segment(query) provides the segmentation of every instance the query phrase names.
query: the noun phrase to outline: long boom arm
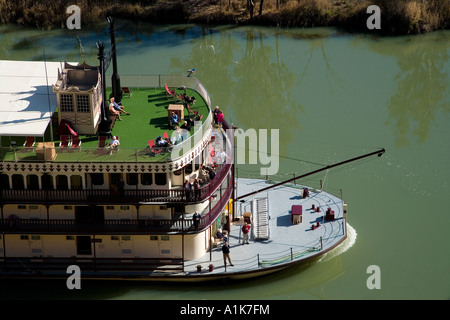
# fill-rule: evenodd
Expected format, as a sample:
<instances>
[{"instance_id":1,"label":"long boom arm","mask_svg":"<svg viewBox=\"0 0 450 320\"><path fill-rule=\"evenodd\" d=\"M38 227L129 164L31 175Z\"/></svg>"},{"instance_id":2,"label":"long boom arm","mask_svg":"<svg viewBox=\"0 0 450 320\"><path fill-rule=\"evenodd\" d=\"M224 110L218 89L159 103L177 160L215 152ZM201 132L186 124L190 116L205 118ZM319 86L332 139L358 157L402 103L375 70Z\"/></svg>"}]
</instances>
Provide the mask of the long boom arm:
<instances>
[{"instance_id":1,"label":"long boom arm","mask_svg":"<svg viewBox=\"0 0 450 320\"><path fill-rule=\"evenodd\" d=\"M382 149L366 154L356 157L339 162L331 165L328 165L319 169L300 175L284 181L278 183L262 189L246 194L240 196L235 198L235 201L239 200L246 197L271 189L292 181L300 179L310 175L342 165L355 161L375 155L379 157L384 153L385 153L385 149L383 147Z\"/></svg>"}]
</instances>

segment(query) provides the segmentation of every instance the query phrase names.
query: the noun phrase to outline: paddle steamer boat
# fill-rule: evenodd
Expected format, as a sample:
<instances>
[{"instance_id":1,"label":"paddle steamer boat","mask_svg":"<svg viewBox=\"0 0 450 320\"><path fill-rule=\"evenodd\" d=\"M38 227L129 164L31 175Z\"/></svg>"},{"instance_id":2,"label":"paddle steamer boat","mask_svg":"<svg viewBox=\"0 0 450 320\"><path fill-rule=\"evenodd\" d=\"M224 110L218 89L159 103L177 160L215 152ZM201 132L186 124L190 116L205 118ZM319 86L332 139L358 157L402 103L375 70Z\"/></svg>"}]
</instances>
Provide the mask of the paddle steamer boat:
<instances>
[{"instance_id":1,"label":"paddle steamer boat","mask_svg":"<svg viewBox=\"0 0 450 320\"><path fill-rule=\"evenodd\" d=\"M80 267L83 278L100 279L132 279L166 281L198 281L225 278L246 278L263 275L314 259L337 247L347 238L346 205L342 199L326 192L293 183L303 175L278 184L256 179L236 179L234 161L234 128L225 121L216 125L207 89L192 74L169 76L163 75L129 78L123 88L117 72L114 42L111 49L114 68L110 86L106 85L105 72L109 63L99 42L99 65L51 62L0 61L0 80L3 88L0 94L0 134L2 143L0 169L0 276L5 277L68 277L67 268L73 265ZM221 248L224 242L217 235L218 229L227 231L234 266L224 264ZM119 114L122 121L108 109L112 95L128 114ZM242 244L242 227L246 221L251 226L250 244ZM170 125L171 112L177 113L182 129ZM118 148L109 147L109 142L114 135L121 142ZM159 137L168 138L170 145L158 146ZM194 223L193 216L196 211L202 216L199 223ZM380 155L384 149L357 158ZM222 150L226 150L226 161L219 156ZM334 164L315 171L326 170L340 164ZM215 173L210 177L206 168ZM193 187L198 178L202 183Z\"/></svg>"}]
</instances>

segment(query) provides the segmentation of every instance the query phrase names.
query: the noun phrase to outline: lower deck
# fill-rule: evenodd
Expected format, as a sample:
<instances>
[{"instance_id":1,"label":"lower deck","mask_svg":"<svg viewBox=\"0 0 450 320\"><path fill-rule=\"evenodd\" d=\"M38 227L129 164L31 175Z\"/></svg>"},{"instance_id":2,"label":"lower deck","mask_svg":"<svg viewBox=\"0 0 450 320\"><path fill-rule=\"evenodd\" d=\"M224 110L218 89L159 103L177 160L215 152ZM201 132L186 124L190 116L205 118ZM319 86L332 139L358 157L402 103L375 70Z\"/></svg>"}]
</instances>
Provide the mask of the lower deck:
<instances>
[{"instance_id":1,"label":"lower deck","mask_svg":"<svg viewBox=\"0 0 450 320\"><path fill-rule=\"evenodd\" d=\"M180 252L191 250L191 245L199 245L205 253L190 261L185 255L184 263L181 254L177 259L151 258L146 259L129 257L110 259L99 256L96 261L81 259L59 259L60 265L79 263L83 275L87 278L137 278L143 280L151 280L200 281L227 277L231 278L250 277L273 271L320 256L343 242L347 236L346 213L346 206L340 198L320 190L309 190L309 196L304 198L304 187L296 185L283 185L257 195L253 198L249 197L235 204L233 219L229 233L230 254L233 265L225 265L221 249L222 243L215 239L215 234L212 228L203 233L198 239L191 242L186 241L178 243ZM260 227L266 227L267 231L265 238L257 239L257 230L258 218L253 210L256 200L267 197L269 219L266 226L259 222ZM238 179L237 188L238 196L267 187L268 183L264 180L246 179ZM252 212L249 244L243 244L242 226L247 212ZM53 270L43 271L40 276L66 275L65 270ZM292 216L293 205L301 206L301 218ZM32 275L31 268L22 271L22 275ZM327 209L334 213L334 218L327 219ZM17 275L17 273L6 272L2 275ZM28 261L34 263L42 265L42 261ZM120 242L124 239L117 239L120 249ZM162 241L156 236L155 241ZM224 223L219 221L219 226Z\"/></svg>"},{"instance_id":2,"label":"lower deck","mask_svg":"<svg viewBox=\"0 0 450 320\"><path fill-rule=\"evenodd\" d=\"M242 202L236 203L236 212L240 219L232 223L229 235L230 255L233 266L225 265L220 244L202 258L185 264L185 272L192 276L197 275L201 276L226 274L230 277L236 277L243 274L250 276L268 270L286 267L291 264L322 255L344 241L347 235L346 214L346 207L343 200L329 193L319 190L309 190L309 197L303 197L303 187L298 185L283 185L257 195L253 199L249 197ZM254 199L259 199L267 197L269 217L268 222L269 235L267 239L257 239L256 232L256 222L257 216L252 212L252 225L249 244L244 244L242 228L244 212L250 212ZM239 178L237 187L238 196L264 188L270 185L267 181L261 180ZM294 205L302 205L301 222L293 224L292 209ZM326 219L326 212L329 207L334 213L334 217L331 221ZM213 271L209 270L209 265L213 265ZM202 266L199 273L198 266ZM311 210L314 205L315 210Z\"/></svg>"}]
</instances>

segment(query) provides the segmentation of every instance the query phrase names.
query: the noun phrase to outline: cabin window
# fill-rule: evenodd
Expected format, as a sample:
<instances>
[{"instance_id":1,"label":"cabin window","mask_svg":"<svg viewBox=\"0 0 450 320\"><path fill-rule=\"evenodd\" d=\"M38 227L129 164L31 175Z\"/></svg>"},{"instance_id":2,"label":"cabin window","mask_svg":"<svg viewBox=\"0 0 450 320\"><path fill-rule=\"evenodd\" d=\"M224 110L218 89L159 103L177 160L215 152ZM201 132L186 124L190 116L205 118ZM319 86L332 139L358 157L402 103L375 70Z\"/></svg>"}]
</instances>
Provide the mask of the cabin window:
<instances>
[{"instance_id":1,"label":"cabin window","mask_svg":"<svg viewBox=\"0 0 450 320\"><path fill-rule=\"evenodd\" d=\"M111 185L116 186L118 186L120 182L120 178L122 174L120 173L114 173L110 174L110 181Z\"/></svg>"},{"instance_id":2,"label":"cabin window","mask_svg":"<svg viewBox=\"0 0 450 320\"><path fill-rule=\"evenodd\" d=\"M66 236L66 240L75 240L75 237L73 236Z\"/></svg>"},{"instance_id":3,"label":"cabin window","mask_svg":"<svg viewBox=\"0 0 450 320\"><path fill-rule=\"evenodd\" d=\"M60 108L61 112L74 112L73 103L73 95L65 94L61 94L60 97Z\"/></svg>"},{"instance_id":4,"label":"cabin window","mask_svg":"<svg viewBox=\"0 0 450 320\"><path fill-rule=\"evenodd\" d=\"M29 240L29 236L27 235L20 235L20 239L23 240Z\"/></svg>"},{"instance_id":5,"label":"cabin window","mask_svg":"<svg viewBox=\"0 0 450 320\"><path fill-rule=\"evenodd\" d=\"M191 174L193 170L192 169L192 162L189 163L189 164L184 167L185 173L187 175Z\"/></svg>"},{"instance_id":6,"label":"cabin window","mask_svg":"<svg viewBox=\"0 0 450 320\"><path fill-rule=\"evenodd\" d=\"M160 236L161 241L170 241L170 236L166 235L161 235L163 236Z\"/></svg>"},{"instance_id":7,"label":"cabin window","mask_svg":"<svg viewBox=\"0 0 450 320\"><path fill-rule=\"evenodd\" d=\"M200 155L198 155L194 160L194 169L195 171L199 170L201 162L200 157Z\"/></svg>"},{"instance_id":8,"label":"cabin window","mask_svg":"<svg viewBox=\"0 0 450 320\"><path fill-rule=\"evenodd\" d=\"M131 240L131 236L122 236L122 241L130 241Z\"/></svg>"},{"instance_id":9,"label":"cabin window","mask_svg":"<svg viewBox=\"0 0 450 320\"><path fill-rule=\"evenodd\" d=\"M103 185L104 183L104 177L102 173L92 173L91 176L91 180L93 185Z\"/></svg>"},{"instance_id":10,"label":"cabin window","mask_svg":"<svg viewBox=\"0 0 450 320\"><path fill-rule=\"evenodd\" d=\"M30 190L38 190L39 188L39 180L37 175L33 174L34 175L27 175L27 189Z\"/></svg>"},{"instance_id":11,"label":"cabin window","mask_svg":"<svg viewBox=\"0 0 450 320\"><path fill-rule=\"evenodd\" d=\"M81 113L90 113L90 106L89 95L77 95L77 111Z\"/></svg>"},{"instance_id":12,"label":"cabin window","mask_svg":"<svg viewBox=\"0 0 450 320\"><path fill-rule=\"evenodd\" d=\"M41 240L41 236L39 235L32 235L31 238L31 240L35 240L36 241Z\"/></svg>"},{"instance_id":13,"label":"cabin window","mask_svg":"<svg viewBox=\"0 0 450 320\"><path fill-rule=\"evenodd\" d=\"M71 189L76 190L81 190L82 188L82 177L79 175L72 175L70 178L71 185Z\"/></svg>"},{"instance_id":14,"label":"cabin window","mask_svg":"<svg viewBox=\"0 0 450 320\"><path fill-rule=\"evenodd\" d=\"M145 173L141 175L141 181L142 185L151 185L153 182L152 174L150 173Z\"/></svg>"},{"instance_id":15,"label":"cabin window","mask_svg":"<svg viewBox=\"0 0 450 320\"><path fill-rule=\"evenodd\" d=\"M126 176L127 184L130 185L137 185L138 183L138 174L134 173L127 173Z\"/></svg>"},{"instance_id":16,"label":"cabin window","mask_svg":"<svg viewBox=\"0 0 450 320\"><path fill-rule=\"evenodd\" d=\"M13 189L17 190L21 190L25 189L24 186L24 179L22 175L18 174L13 174L12 177L12 185Z\"/></svg>"},{"instance_id":17,"label":"cabin window","mask_svg":"<svg viewBox=\"0 0 450 320\"><path fill-rule=\"evenodd\" d=\"M56 186L58 190L68 190L68 180L67 176L63 175L57 175L56 178Z\"/></svg>"},{"instance_id":18,"label":"cabin window","mask_svg":"<svg viewBox=\"0 0 450 320\"><path fill-rule=\"evenodd\" d=\"M114 241L118 240L121 238L118 236L111 236L111 240Z\"/></svg>"},{"instance_id":19,"label":"cabin window","mask_svg":"<svg viewBox=\"0 0 450 320\"><path fill-rule=\"evenodd\" d=\"M155 173L155 184L158 185L166 185L167 181L167 178L165 173Z\"/></svg>"},{"instance_id":20,"label":"cabin window","mask_svg":"<svg viewBox=\"0 0 450 320\"><path fill-rule=\"evenodd\" d=\"M42 189L45 190L52 190L53 188L53 177L48 174L43 174L41 178Z\"/></svg>"},{"instance_id":21,"label":"cabin window","mask_svg":"<svg viewBox=\"0 0 450 320\"><path fill-rule=\"evenodd\" d=\"M77 254L80 255L91 255L92 253L91 237L89 236L77 236Z\"/></svg>"},{"instance_id":22,"label":"cabin window","mask_svg":"<svg viewBox=\"0 0 450 320\"><path fill-rule=\"evenodd\" d=\"M4 174L0 174L0 189L4 189L6 190L10 189L10 187L8 175Z\"/></svg>"},{"instance_id":23,"label":"cabin window","mask_svg":"<svg viewBox=\"0 0 450 320\"><path fill-rule=\"evenodd\" d=\"M158 236L150 236L150 240L153 241L157 241L158 240Z\"/></svg>"}]
</instances>

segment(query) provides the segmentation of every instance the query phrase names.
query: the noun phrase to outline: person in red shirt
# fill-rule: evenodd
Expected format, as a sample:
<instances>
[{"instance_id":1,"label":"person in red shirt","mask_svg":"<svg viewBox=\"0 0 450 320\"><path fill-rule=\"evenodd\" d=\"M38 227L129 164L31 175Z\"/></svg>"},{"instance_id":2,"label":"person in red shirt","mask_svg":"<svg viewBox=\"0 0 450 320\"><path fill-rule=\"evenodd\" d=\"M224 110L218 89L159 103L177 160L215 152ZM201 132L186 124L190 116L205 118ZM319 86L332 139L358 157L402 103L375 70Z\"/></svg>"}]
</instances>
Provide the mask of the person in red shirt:
<instances>
[{"instance_id":1,"label":"person in red shirt","mask_svg":"<svg viewBox=\"0 0 450 320\"><path fill-rule=\"evenodd\" d=\"M221 126L223 121L224 121L224 115L220 110L219 113L217 115L217 125Z\"/></svg>"},{"instance_id":2,"label":"person in red shirt","mask_svg":"<svg viewBox=\"0 0 450 320\"><path fill-rule=\"evenodd\" d=\"M249 243L249 231L251 227L247 222L245 222L242 228L243 236L243 244L247 243L248 245Z\"/></svg>"}]
</instances>

